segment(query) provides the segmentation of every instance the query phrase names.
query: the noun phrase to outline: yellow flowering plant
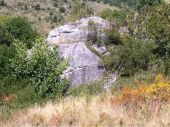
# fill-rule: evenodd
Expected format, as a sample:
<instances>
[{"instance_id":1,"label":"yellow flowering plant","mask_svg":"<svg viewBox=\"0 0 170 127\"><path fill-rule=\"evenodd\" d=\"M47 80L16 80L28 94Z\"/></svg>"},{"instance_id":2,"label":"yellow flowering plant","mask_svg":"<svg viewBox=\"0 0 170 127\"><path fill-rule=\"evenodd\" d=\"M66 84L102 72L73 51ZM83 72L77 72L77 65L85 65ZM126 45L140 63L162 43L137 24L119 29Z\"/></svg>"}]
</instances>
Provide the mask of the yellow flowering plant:
<instances>
[{"instance_id":1,"label":"yellow flowering plant","mask_svg":"<svg viewBox=\"0 0 170 127\"><path fill-rule=\"evenodd\" d=\"M144 103L148 101L157 101L165 103L169 101L170 101L170 85L168 80L164 80L166 79L160 74L156 76L155 81L154 83L149 84L139 85L139 86L135 88L128 87L122 88L124 89L120 91L121 95L121 96L117 98L112 100L115 104L115 102L118 103L125 104L133 102L138 103Z\"/></svg>"}]
</instances>

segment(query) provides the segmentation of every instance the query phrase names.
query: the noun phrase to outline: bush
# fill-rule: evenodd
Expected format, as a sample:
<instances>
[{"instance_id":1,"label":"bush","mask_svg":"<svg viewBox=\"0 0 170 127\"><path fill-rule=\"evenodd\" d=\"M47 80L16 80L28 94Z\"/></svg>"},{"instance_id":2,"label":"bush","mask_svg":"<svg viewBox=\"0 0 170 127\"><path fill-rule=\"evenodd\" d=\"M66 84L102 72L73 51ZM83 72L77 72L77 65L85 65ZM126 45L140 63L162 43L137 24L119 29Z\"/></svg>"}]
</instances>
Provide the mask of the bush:
<instances>
[{"instance_id":1,"label":"bush","mask_svg":"<svg viewBox=\"0 0 170 127\"><path fill-rule=\"evenodd\" d=\"M60 7L59 10L61 13L65 13L66 9L64 7Z\"/></svg>"},{"instance_id":2,"label":"bush","mask_svg":"<svg viewBox=\"0 0 170 127\"><path fill-rule=\"evenodd\" d=\"M0 45L0 78L3 79L4 77L9 75L10 71L10 63L9 59L10 59L14 56L15 52L14 47L5 45Z\"/></svg>"},{"instance_id":3,"label":"bush","mask_svg":"<svg viewBox=\"0 0 170 127\"><path fill-rule=\"evenodd\" d=\"M52 5L54 5L54 7L58 7L58 3L56 2Z\"/></svg>"},{"instance_id":4,"label":"bush","mask_svg":"<svg viewBox=\"0 0 170 127\"><path fill-rule=\"evenodd\" d=\"M36 4L38 5L35 5L34 9L36 10L40 10L41 9L40 4Z\"/></svg>"},{"instance_id":5,"label":"bush","mask_svg":"<svg viewBox=\"0 0 170 127\"><path fill-rule=\"evenodd\" d=\"M1 25L0 26L0 44L5 44L9 46L10 46L10 44L14 41L14 37L13 36L10 32L10 30L9 32L6 26L6 24L4 25L5 24Z\"/></svg>"},{"instance_id":6,"label":"bush","mask_svg":"<svg viewBox=\"0 0 170 127\"><path fill-rule=\"evenodd\" d=\"M116 30L112 29L108 29L104 32L106 32L107 41L106 42L107 45L114 44L115 45L122 44L122 39L120 33L119 34Z\"/></svg>"},{"instance_id":7,"label":"bush","mask_svg":"<svg viewBox=\"0 0 170 127\"><path fill-rule=\"evenodd\" d=\"M141 8L145 6L151 6L161 4L165 1L163 0L140 0L138 7L139 8Z\"/></svg>"},{"instance_id":8,"label":"bush","mask_svg":"<svg viewBox=\"0 0 170 127\"><path fill-rule=\"evenodd\" d=\"M12 34L14 38L18 39L23 42L27 44L25 45L29 48L31 48L33 45L33 41L34 43L35 39L38 35L38 34L31 26L29 22L25 19L20 17L15 17L17 18L12 18L7 24L7 29L10 34Z\"/></svg>"},{"instance_id":9,"label":"bush","mask_svg":"<svg viewBox=\"0 0 170 127\"><path fill-rule=\"evenodd\" d=\"M130 104L132 107L132 104L136 104L137 105L141 103L146 104L146 102L149 102L154 101L152 102L166 103L170 101L170 88L169 81L164 79L162 75L158 74L160 75L156 76L154 83L146 84L135 84L139 86L135 88L130 87L126 87L122 89L124 90L120 90L121 94L121 96L115 99L112 99L113 104L114 103L125 104L125 105ZM113 92L115 92L114 90ZM117 93L117 90L116 91Z\"/></svg>"},{"instance_id":10,"label":"bush","mask_svg":"<svg viewBox=\"0 0 170 127\"><path fill-rule=\"evenodd\" d=\"M61 75L67 64L66 62L59 58L58 53L56 47L52 50L48 49L48 45L41 39L36 39L36 44L30 52L28 55L26 46L22 43L15 43L14 45L16 49L16 54L14 58L15 59L11 59L11 64L13 71L13 77L17 79L27 79L34 89L37 94L43 97L55 97L55 95L63 95L66 91L68 87L68 83L65 79L61 79L60 75Z\"/></svg>"},{"instance_id":11,"label":"bush","mask_svg":"<svg viewBox=\"0 0 170 127\"><path fill-rule=\"evenodd\" d=\"M31 48L36 37L39 36L37 32L34 30L32 28L29 22L25 19L18 17L14 17L0 16L0 77L4 78L5 76L9 76L11 71L10 69L9 60L9 59L13 58L15 54L15 50L12 44L15 42L21 41L26 44L27 48Z\"/></svg>"},{"instance_id":12,"label":"bush","mask_svg":"<svg viewBox=\"0 0 170 127\"><path fill-rule=\"evenodd\" d=\"M7 17L5 21L4 19L1 25L0 23L0 44L5 44L10 45L15 41L13 40L18 40L24 42L28 48L31 48L33 46L33 42L34 42L36 37L40 35L32 28L30 24L26 19L19 17L8 17L8 19Z\"/></svg>"},{"instance_id":13,"label":"bush","mask_svg":"<svg viewBox=\"0 0 170 127\"><path fill-rule=\"evenodd\" d=\"M133 14L129 15L127 20L128 22L128 26L133 34L133 36L134 36L143 40L147 42L153 42L155 43L154 54L157 56L158 62L159 65L164 64L165 68L168 68L169 65L167 63L168 59L170 59L170 35L169 37L170 29L169 20L168 16L170 11L170 5L168 4L166 4L162 3L164 4L160 4L153 6L146 6L137 11L137 15L135 14ZM164 61L161 63L160 62L160 61Z\"/></svg>"},{"instance_id":14,"label":"bush","mask_svg":"<svg viewBox=\"0 0 170 127\"><path fill-rule=\"evenodd\" d=\"M153 60L154 60L154 56L152 50L153 52L153 45L150 43L146 43L142 41L129 36L125 36L122 40L122 44L117 46L116 47L113 51L111 56L110 54L110 61L106 61L106 66L108 62L111 62L107 65L111 66L107 68L114 68L114 70L120 72L121 74L132 75L137 71L140 69L146 70L150 67Z\"/></svg>"}]
</instances>

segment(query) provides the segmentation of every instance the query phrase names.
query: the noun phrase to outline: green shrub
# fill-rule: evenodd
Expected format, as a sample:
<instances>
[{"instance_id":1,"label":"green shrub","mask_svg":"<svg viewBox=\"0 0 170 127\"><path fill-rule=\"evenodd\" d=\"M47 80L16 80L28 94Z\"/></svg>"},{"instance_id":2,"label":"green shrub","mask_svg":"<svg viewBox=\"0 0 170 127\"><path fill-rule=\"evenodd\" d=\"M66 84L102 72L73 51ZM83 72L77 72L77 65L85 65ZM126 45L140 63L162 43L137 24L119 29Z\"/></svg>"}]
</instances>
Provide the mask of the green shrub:
<instances>
[{"instance_id":1,"label":"green shrub","mask_svg":"<svg viewBox=\"0 0 170 127\"><path fill-rule=\"evenodd\" d=\"M6 26L7 24L7 29L8 31L14 38L23 42L27 44L25 45L29 48L31 48L33 46L33 42L34 42L36 37L39 36L37 32L32 28L30 24L26 19L19 17L14 17L16 18L12 18L7 22Z\"/></svg>"},{"instance_id":2,"label":"green shrub","mask_svg":"<svg viewBox=\"0 0 170 127\"><path fill-rule=\"evenodd\" d=\"M15 50L12 44L15 42L20 41L21 41L27 45L27 48L31 48L36 37L39 36L37 32L34 30L32 28L29 22L25 19L18 17L14 17L0 16L0 77L2 77L9 76L11 71L10 69L9 60L10 59L15 56Z\"/></svg>"},{"instance_id":3,"label":"green shrub","mask_svg":"<svg viewBox=\"0 0 170 127\"><path fill-rule=\"evenodd\" d=\"M145 6L151 6L161 4L166 1L162 0L140 0L138 7L139 8L141 8Z\"/></svg>"},{"instance_id":4,"label":"green shrub","mask_svg":"<svg viewBox=\"0 0 170 127\"><path fill-rule=\"evenodd\" d=\"M55 1L53 5L55 6L53 7L58 7L58 3L56 2Z\"/></svg>"},{"instance_id":5,"label":"green shrub","mask_svg":"<svg viewBox=\"0 0 170 127\"><path fill-rule=\"evenodd\" d=\"M0 77L1 79L5 77L6 76L8 76L10 72L10 63L9 59L13 57L15 53L14 47L5 45L0 45Z\"/></svg>"},{"instance_id":6,"label":"green shrub","mask_svg":"<svg viewBox=\"0 0 170 127\"><path fill-rule=\"evenodd\" d=\"M66 11L66 9L64 7L60 7L59 9L60 13L65 13Z\"/></svg>"},{"instance_id":7,"label":"green shrub","mask_svg":"<svg viewBox=\"0 0 170 127\"><path fill-rule=\"evenodd\" d=\"M122 39L122 43L121 45L117 45L113 50L112 55L111 55L108 57L110 58L106 57L105 64L111 69L112 67L114 71L117 71L124 75L132 75L140 69L145 70L149 69L149 66L150 68L153 60L154 62L154 56L152 50L153 52L153 45L150 43L146 43L142 41L129 36L127 36ZM108 60L109 59L109 62Z\"/></svg>"},{"instance_id":8,"label":"green shrub","mask_svg":"<svg viewBox=\"0 0 170 127\"><path fill-rule=\"evenodd\" d=\"M10 30L9 32L6 26L7 25L2 24L4 25L0 25L0 44L5 44L9 46L14 40L14 38L12 34L11 35Z\"/></svg>"},{"instance_id":9,"label":"green shrub","mask_svg":"<svg viewBox=\"0 0 170 127\"><path fill-rule=\"evenodd\" d=\"M40 4L36 4L38 5L35 5L34 9L37 10L37 11L41 9Z\"/></svg>"},{"instance_id":10,"label":"green shrub","mask_svg":"<svg viewBox=\"0 0 170 127\"><path fill-rule=\"evenodd\" d=\"M112 44L117 45L122 43L122 38L120 34L120 32L119 34L116 30L112 29L107 29L106 32L107 39L106 42L107 46L108 45Z\"/></svg>"},{"instance_id":11,"label":"green shrub","mask_svg":"<svg viewBox=\"0 0 170 127\"><path fill-rule=\"evenodd\" d=\"M147 42L153 42L155 43L154 52L158 60L157 61L160 66L162 66L161 64L164 64L164 70L168 70L165 68L169 68L165 66L169 66L166 61L168 61L169 58L170 60L170 33L170 23L169 19L170 5L168 4L163 4L160 4L152 6L146 6L137 11L137 13L129 15L127 20L128 22L128 26L135 37L143 40ZM159 62L162 61L164 62Z\"/></svg>"},{"instance_id":12,"label":"green shrub","mask_svg":"<svg viewBox=\"0 0 170 127\"><path fill-rule=\"evenodd\" d=\"M5 21L4 19L0 25L0 44L5 44L10 45L16 40L22 41L22 42L26 43L27 47L30 48L33 46L33 42L34 42L36 37L40 35L32 28L30 24L26 19L19 17L8 17L8 19L7 17Z\"/></svg>"},{"instance_id":13,"label":"green shrub","mask_svg":"<svg viewBox=\"0 0 170 127\"><path fill-rule=\"evenodd\" d=\"M58 55L58 51L55 47L53 50L48 49L48 46L46 42L45 42L41 39L36 39L36 44L33 48L29 54L27 54L27 50L26 46L22 43L15 43L14 45L16 49L16 54L14 59L11 59L11 65L13 69L13 76L18 79L28 79L29 82L32 86L37 94L43 97L55 97L55 95L63 95L66 91L68 87L68 83L65 79L61 79L60 75L61 75L64 69L66 68L67 62L62 60Z\"/></svg>"}]
</instances>

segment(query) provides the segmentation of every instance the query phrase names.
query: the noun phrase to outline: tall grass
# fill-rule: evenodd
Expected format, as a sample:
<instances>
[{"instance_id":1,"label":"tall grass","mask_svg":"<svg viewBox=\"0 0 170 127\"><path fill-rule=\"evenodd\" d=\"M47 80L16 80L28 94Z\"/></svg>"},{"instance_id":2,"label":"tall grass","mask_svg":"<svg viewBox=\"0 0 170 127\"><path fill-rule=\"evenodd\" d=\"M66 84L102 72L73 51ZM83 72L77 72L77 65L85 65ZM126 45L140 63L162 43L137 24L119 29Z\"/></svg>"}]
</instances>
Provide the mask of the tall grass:
<instances>
[{"instance_id":1,"label":"tall grass","mask_svg":"<svg viewBox=\"0 0 170 127\"><path fill-rule=\"evenodd\" d=\"M49 102L44 105L36 105L31 107L26 110L20 111L13 114L13 117L5 122L0 123L0 126L5 127L19 127L17 126L26 127L31 127L36 126L45 127L43 126L50 127L60 126L63 127L97 127L95 126L102 127L135 127L169 127L170 125L170 86L169 80L164 80L160 74L156 78L154 83L150 84L138 84L139 86L135 88L121 89L118 91L120 95L115 95L114 90L110 93L107 93L89 97L85 96L78 97L74 97L70 96L60 101L55 103L53 102Z\"/></svg>"},{"instance_id":2,"label":"tall grass","mask_svg":"<svg viewBox=\"0 0 170 127\"><path fill-rule=\"evenodd\" d=\"M19 127L47 126L51 127L55 126L72 127L70 126L77 127L89 127L100 126L110 127L114 126L119 127L140 127L138 126L147 127L159 127L163 126L165 127L169 127L170 123L169 118L170 120L170 104L162 104L154 103L147 105L143 104L142 107L137 107L133 104L128 107L124 105L117 105L113 104L111 100L113 96L111 95L104 95L102 96L97 96L91 99L92 100L87 100L86 97L76 98L69 97L57 104L50 102L43 106L35 106L30 108L26 111L22 111L18 113L14 114L13 118L7 121L6 123L0 124L1 127Z\"/></svg>"}]
</instances>

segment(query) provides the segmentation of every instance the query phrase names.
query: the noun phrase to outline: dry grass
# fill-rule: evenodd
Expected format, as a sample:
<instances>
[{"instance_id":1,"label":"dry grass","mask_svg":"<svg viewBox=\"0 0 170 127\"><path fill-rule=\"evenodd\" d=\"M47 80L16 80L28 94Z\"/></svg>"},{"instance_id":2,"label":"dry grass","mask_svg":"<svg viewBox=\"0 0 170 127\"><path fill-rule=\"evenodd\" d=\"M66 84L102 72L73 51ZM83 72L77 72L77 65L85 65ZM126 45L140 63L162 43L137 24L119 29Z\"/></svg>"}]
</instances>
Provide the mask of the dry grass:
<instances>
[{"instance_id":1,"label":"dry grass","mask_svg":"<svg viewBox=\"0 0 170 127\"><path fill-rule=\"evenodd\" d=\"M170 0L164 0L168 3L170 3Z\"/></svg>"},{"instance_id":2,"label":"dry grass","mask_svg":"<svg viewBox=\"0 0 170 127\"><path fill-rule=\"evenodd\" d=\"M45 127L102 127L161 127L170 127L170 89L169 80L165 80L161 75L158 75L154 83L142 86L142 84L136 88L130 88L126 89L118 90L119 95L116 96L116 90L109 93L91 97L87 96L79 97L68 97L64 99L57 103L48 102L48 103L42 106L38 105L29 108L29 109L15 113L12 118L0 124L1 127L32 127L36 126Z\"/></svg>"},{"instance_id":3,"label":"dry grass","mask_svg":"<svg viewBox=\"0 0 170 127\"><path fill-rule=\"evenodd\" d=\"M120 127L170 127L170 104L162 104L154 103L147 105L143 105L140 107L133 105L126 106L124 105L114 105L111 100L114 96L110 95L102 95L95 97L90 100L85 97L78 98L74 98L70 97L65 99L57 104L50 102L43 106L36 106L32 107L25 111L20 112L14 115L12 119L8 120L7 123L0 125L2 127L24 127L43 126L56 127L54 126L69 127L71 126L76 127L92 127L96 126L113 127L113 126Z\"/></svg>"},{"instance_id":4,"label":"dry grass","mask_svg":"<svg viewBox=\"0 0 170 127\"><path fill-rule=\"evenodd\" d=\"M104 10L106 9L117 10L121 10L119 8L115 6L111 6L108 4L99 3L95 2L87 1L89 2L86 2L88 6L92 8L96 13L100 13Z\"/></svg>"}]
</instances>

